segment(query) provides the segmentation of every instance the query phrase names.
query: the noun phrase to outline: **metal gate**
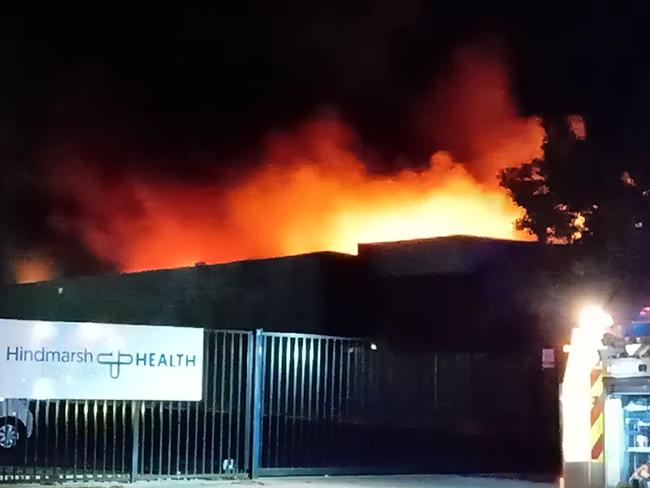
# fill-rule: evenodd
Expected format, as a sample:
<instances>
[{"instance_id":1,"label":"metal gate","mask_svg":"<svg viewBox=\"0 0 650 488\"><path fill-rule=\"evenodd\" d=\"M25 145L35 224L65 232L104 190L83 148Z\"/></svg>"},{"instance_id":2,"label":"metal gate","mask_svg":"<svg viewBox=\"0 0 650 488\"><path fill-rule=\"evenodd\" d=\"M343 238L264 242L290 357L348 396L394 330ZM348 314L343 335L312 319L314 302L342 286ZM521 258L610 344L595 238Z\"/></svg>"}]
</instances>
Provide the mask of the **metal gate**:
<instances>
[{"instance_id":1,"label":"metal gate","mask_svg":"<svg viewBox=\"0 0 650 488\"><path fill-rule=\"evenodd\" d=\"M313 335L258 332L256 356L255 427L253 473L257 475L346 474L441 472L458 473L540 469L525 464L531 457L540 460L540 467L546 462L548 443L530 446L530 438L541 439L542 418L537 385L541 370L538 355L527 352L514 354L440 353L404 351L361 339Z\"/></svg>"},{"instance_id":2,"label":"metal gate","mask_svg":"<svg viewBox=\"0 0 650 488\"><path fill-rule=\"evenodd\" d=\"M543 418L541 378L539 358L529 352L503 356L474 353L417 353L392 350L390 346L356 338L300 334L209 330L205 331L203 400L199 402L64 401L0 399L0 436L17 435L18 445L12 449L0 449L0 482L85 480L108 481L132 481L138 479L239 477L260 475L424 472L516 471L519 460L544 459L553 444L539 435L539 426L550 423Z\"/></svg>"},{"instance_id":3,"label":"metal gate","mask_svg":"<svg viewBox=\"0 0 650 488\"><path fill-rule=\"evenodd\" d=\"M206 330L204 341L204 371L203 400L199 402L64 401L42 400L31 401L10 399L0 400L0 435L18 434L18 445L11 449L0 449L0 482L87 480L107 481L111 480L132 481L136 479L236 477L248 475L250 468L250 447L253 333L240 331Z\"/></svg>"},{"instance_id":4,"label":"metal gate","mask_svg":"<svg viewBox=\"0 0 650 488\"><path fill-rule=\"evenodd\" d=\"M359 372L370 358L369 347L362 339L299 334L273 333L258 333L258 361L262 367L257 370L260 377L259 388L256 392L256 403L260 405L259 420L260 435L256 441L255 474L275 475L289 472L296 473L296 468L302 468L303 473L327 467L323 472L330 473L350 465L349 456L343 451L354 448L364 442L355 417L360 414L354 403L363 398Z\"/></svg>"}]
</instances>

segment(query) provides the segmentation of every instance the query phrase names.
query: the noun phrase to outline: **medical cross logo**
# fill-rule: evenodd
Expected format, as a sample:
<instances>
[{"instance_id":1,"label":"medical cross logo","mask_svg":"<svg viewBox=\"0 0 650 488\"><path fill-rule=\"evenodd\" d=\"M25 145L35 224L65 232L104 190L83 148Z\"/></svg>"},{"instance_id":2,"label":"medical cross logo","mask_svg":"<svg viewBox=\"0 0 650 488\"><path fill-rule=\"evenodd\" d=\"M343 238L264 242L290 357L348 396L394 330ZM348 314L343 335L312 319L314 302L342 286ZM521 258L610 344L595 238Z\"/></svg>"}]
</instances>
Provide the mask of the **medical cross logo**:
<instances>
[{"instance_id":1,"label":"medical cross logo","mask_svg":"<svg viewBox=\"0 0 650 488\"><path fill-rule=\"evenodd\" d=\"M196 356L181 353L173 354L162 354L153 352L130 354L118 351L115 353L101 353L97 355L97 363L109 366L110 377L117 380L120 376L121 370L121 366L135 365L137 367L148 367L187 368L196 366Z\"/></svg>"}]
</instances>

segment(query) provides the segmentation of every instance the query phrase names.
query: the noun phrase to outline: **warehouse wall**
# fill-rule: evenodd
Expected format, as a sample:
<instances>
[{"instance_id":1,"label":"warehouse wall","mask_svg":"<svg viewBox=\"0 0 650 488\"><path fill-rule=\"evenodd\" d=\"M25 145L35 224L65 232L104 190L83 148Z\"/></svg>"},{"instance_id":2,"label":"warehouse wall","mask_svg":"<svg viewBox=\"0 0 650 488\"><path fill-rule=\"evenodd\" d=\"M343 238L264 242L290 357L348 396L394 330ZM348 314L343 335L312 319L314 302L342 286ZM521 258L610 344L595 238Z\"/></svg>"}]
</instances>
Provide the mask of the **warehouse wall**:
<instances>
[{"instance_id":1,"label":"warehouse wall","mask_svg":"<svg viewBox=\"0 0 650 488\"><path fill-rule=\"evenodd\" d=\"M563 271L565 267L551 263L559 248L531 243L464 237L451 237L404 242L360 245L359 256L323 253L129 274L110 274L8 287L0 291L0 317L13 318L197 326L209 328L256 329L348 335L370 335L387 337L431 350L463 350L500 347L504 349L562 343L561 313L572 312L570 296L555 275L554 266ZM557 297L568 297L562 303Z\"/></svg>"},{"instance_id":2,"label":"warehouse wall","mask_svg":"<svg viewBox=\"0 0 650 488\"><path fill-rule=\"evenodd\" d=\"M356 294L359 275L354 257L333 253L318 253L284 258L245 261L225 264L127 274L111 274L5 287L0 294L0 316L7 318L127 323L161 325L180 325L213 328L249 329L262 328L278 331L317 332L340 332L356 328L361 322Z\"/></svg>"},{"instance_id":3,"label":"warehouse wall","mask_svg":"<svg viewBox=\"0 0 650 488\"><path fill-rule=\"evenodd\" d=\"M564 331L559 318L559 302L548 294L560 285L560 278L555 276L556 260L563 249L536 243L508 241L459 236L403 242L359 245L359 260L372 278L369 293L375 306L369 311L371 321L381 333L394 341L441 350L479 350L537 348L558 343Z\"/></svg>"}]
</instances>

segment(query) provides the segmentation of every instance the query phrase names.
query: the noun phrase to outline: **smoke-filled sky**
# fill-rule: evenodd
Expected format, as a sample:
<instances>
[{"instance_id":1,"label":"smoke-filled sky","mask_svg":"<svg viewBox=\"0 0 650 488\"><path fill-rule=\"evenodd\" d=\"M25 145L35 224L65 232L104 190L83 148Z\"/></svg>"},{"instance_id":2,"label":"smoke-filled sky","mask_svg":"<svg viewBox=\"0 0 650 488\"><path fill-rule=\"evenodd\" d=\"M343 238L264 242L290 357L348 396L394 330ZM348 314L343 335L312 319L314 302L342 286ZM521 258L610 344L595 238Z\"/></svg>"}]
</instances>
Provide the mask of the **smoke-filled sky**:
<instances>
[{"instance_id":1,"label":"smoke-filled sky","mask_svg":"<svg viewBox=\"0 0 650 488\"><path fill-rule=\"evenodd\" d=\"M458 233L525 238L508 230L521 213L496 186L495 171L537 157L543 136L540 119L582 114L590 137L608 151L622 146L621 157L635 157L637 149L626 138L647 126L650 90L647 14L632 3L594 2L478 2L474 5L407 0L327 1L185 3L168 7L162 2L47 4L2 7L0 18L0 153L2 160L2 248L6 270L21 279L90 273L110 269L135 270L329 249L353 252L354 242ZM27 276L35 262L47 269L45 275ZM459 206L470 210L475 221L455 212Z\"/></svg>"}]
</instances>

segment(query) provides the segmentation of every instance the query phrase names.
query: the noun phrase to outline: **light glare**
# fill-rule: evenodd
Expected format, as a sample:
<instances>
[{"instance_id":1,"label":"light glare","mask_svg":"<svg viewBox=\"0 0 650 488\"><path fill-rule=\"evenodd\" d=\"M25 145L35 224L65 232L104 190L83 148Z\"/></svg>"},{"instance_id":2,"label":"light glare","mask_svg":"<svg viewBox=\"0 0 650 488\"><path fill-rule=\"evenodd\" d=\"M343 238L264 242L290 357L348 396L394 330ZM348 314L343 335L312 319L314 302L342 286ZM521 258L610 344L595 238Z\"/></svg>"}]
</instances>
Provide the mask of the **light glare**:
<instances>
[{"instance_id":1,"label":"light glare","mask_svg":"<svg viewBox=\"0 0 650 488\"><path fill-rule=\"evenodd\" d=\"M601 307L597 305L588 305L583 307L579 315L578 324L582 329L596 331L603 333L605 329L614 325L614 318Z\"/></svg>"}]
</instances>

